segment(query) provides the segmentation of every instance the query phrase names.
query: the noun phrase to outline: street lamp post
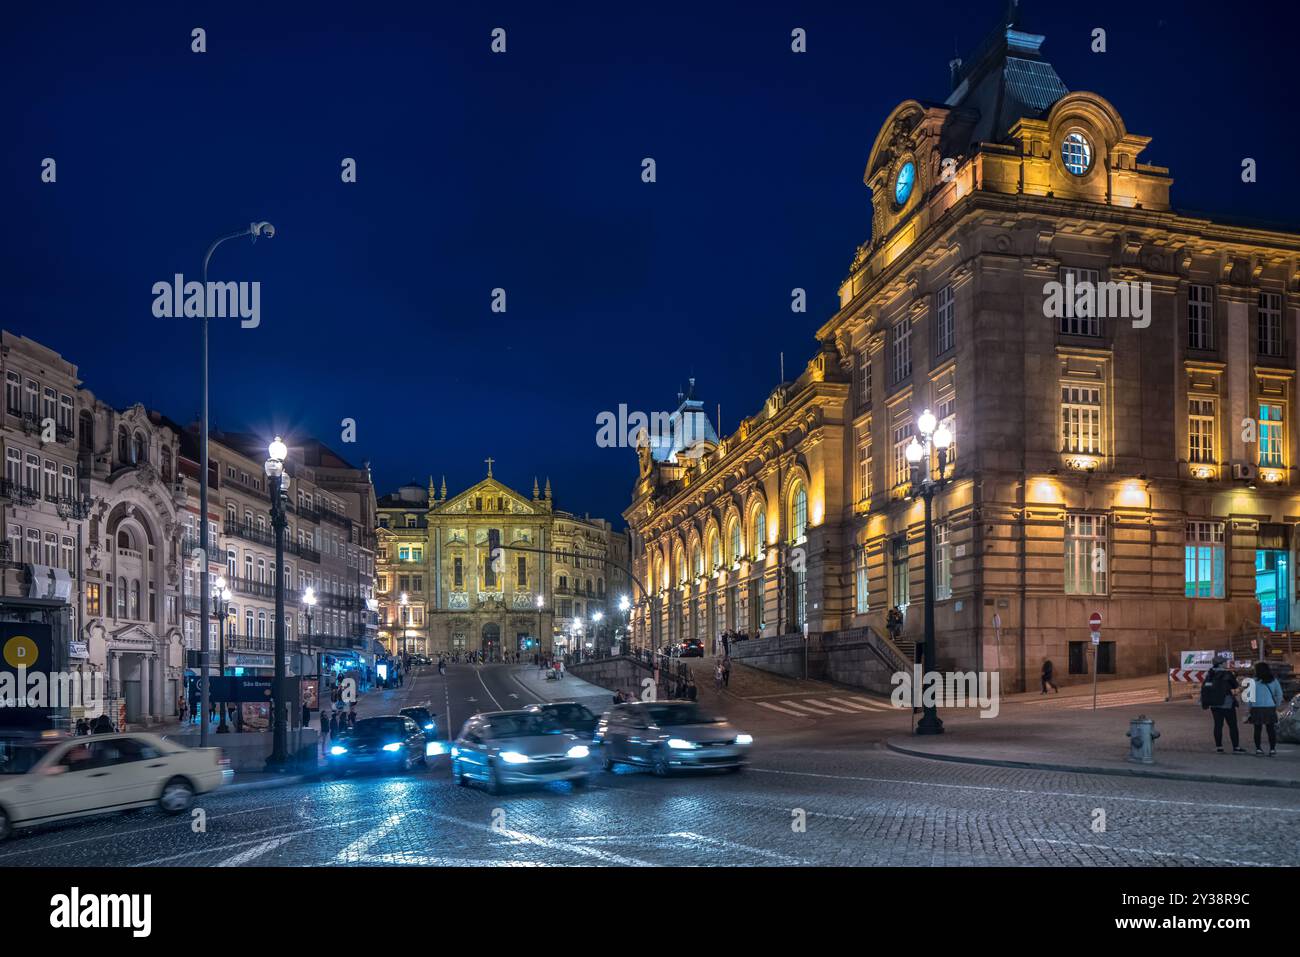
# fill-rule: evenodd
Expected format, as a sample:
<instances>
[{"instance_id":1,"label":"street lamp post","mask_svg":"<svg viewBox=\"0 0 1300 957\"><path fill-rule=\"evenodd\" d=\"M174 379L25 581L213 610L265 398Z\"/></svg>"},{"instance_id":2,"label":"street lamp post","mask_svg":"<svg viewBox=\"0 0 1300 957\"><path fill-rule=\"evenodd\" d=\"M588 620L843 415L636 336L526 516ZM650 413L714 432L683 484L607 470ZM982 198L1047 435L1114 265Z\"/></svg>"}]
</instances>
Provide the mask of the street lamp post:
<instances>
[{"instance_id":1,"label":"street lamp post","mask_svg":"<svg viewBox=\"0 0 1300 957\"><path fill-rule=\"evenodd\" d=\"M208 248L202 262L202 285L204 296L204 307L200 318L201 338L201 369L200 476L200 550L202 554L200 616L200 747L208 744L208 724L210 719L208 683L210 664L209 615L211 598L208 565L210 545L209 537L208 494L209 451L208 446L209 424L209 340L207 300L207 278L210 259L217 247L228 240L249 236L254 243L261 235L271 239L276 231L270 222L262 221L218 238Z\"/></svg>"},{"instance_id":2,"label":"street lamp post","mask_svg":"<svg viewBox=\"0 0 1300 957\"><path fill-rule=\"evenodd\" d=\"M408 612L409 601L407 593L404 592L399 595L399 615L401 622L400 659L401 667L405 668L407 639Z\"/></svg>"},{"instance_id":3,"label":"street lamp post","mask_svg":"<svg viewBox=\"0 0 1300 957\"><path fill-rule=\"evenodd\" d=\"M934 415L927 408L919 418L917 425L922 441L914 437L907 447L906 456L912 468L910 493L912 498L921 497L924 503L924 558L925 564L924 589L924 647L925 673L935 672L937 655L934 622L934 581L932 500L935 494L947 485L948 450L953 440L952 434L946 426L938 424ZM943 734L943 724L933 703L927 706L923 704L923 715L916 728L917 735ZM937 451L938 465L937 476L932 470L930 463L931 448Z\"/></svg>"},{"instance_id":4,"label":"street lamp post","mask_svg":"<svg viewBox=\"0 0 1300 957\"><path fill-rule=\"evenodd\" d=\"M282 771L289 765L288 744L288 710L286 696L287 679L285 665L286 649L284 621L284 583L282 571L284 564L284 535L287 524L285 501L287 494L285 487L285 462L289 450L278 435L270 444L265 469L270 484L272 525L274 530L276 562L274 640L274 688L272 697L273 705L273 747L267 770Z\"/></svg>"},{"instance_id":5,"label":"street lamp post","mask_svg":"<svg viewBox=\"0 0 1300 957\"><path fill-rule=\"evenodd\" d=\"M631 650L632 640L630 625L630 617L631 603L628 595L624 595L619 598L618 605L618 609L624 613L623 646L623 653L626 654Z\"/></svg>"},{"instance_id":6,"label":"street lamp post","mask_svg":"<svg viewBox=\"0 0 1300 957\"><path fill-rule=\"evenodd\" d=\"M231 596L231 592L224 577L218 577L215 583L218 592L217 609L219 620L219 664L220 674L224 678L226 674L226 630L228 611L228 606ZM229 727L227 721L228 701L221 701L220 722L217 729L217 733L229 733Z\"/></svg>"},{"instance_id":7,"label":"street lamp post","mask_svg":"<svg viewBox=\"0 0 1300 957\"><path fill-rule=\"evenodd\" d=\"M601 625L604 616L602 611L597 611L592 615L593 627L593 635L595 646L595 650L598 656L602 650L601 645L601 634L602 630Z\"/></svg>"},{"instance_id":8,"label":"street lamp post","mask_svg":"<svg viewBox=\"0 0 1300 957\"><path fill-rule=\"evenodd\" d=\"M302 604L304 608L307 627L307 637L308 657L315 662L316 658L312 633L313 610L318 601L313 587L308 586L305 591L302 600ZM317 690L317 700L320 704L320 697L323 692L321 670L317 661L316 666Z\"/></svg>"}]
</instances>

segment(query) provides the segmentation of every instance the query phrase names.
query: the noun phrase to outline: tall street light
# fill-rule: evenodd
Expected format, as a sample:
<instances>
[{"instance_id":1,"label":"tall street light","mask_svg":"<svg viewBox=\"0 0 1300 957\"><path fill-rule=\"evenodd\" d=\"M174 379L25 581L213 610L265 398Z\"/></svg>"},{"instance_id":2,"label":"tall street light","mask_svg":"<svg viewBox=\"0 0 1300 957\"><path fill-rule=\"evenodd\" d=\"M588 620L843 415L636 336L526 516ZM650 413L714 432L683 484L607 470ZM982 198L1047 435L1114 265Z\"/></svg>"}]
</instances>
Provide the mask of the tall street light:
<instances>
[{"instance_id":1,"label":"tall street light","mask_svg":"<svg viewBox=\"0 0 1300 957\"><path fill-rule=\"evenodd\" d=\"M287 490L285 483L285 463L289 450L278 435L270 444L264 468L270 484L272 525L274 530L276 563L274 638L273 748L267 770L280 771L286 769L289 763L287 730L288 726L285 625L284 612L284 535L287 524L285 505Z\"/></svg>"},{"instance_id":2,"label":"tall street light","mask_svg":"<svg viewBox=\"0 0 1300 957\"><path fill-rule=\"evenodd\" d=\"M619 599L617 607L624 615L623 644L623 653L627 654L631 647L630 615L631 603L628 595L622 595Z\"/></svg>"},{"instance_id":3,"label":"tall street light","mask_svg":"<svg viewBox=\"0 0 1300 957\"><path fill-rule=\"evenodd\" d=\"M399 616L401 625L400 656L400 667L404 668L406 655L408 617L409 613L408 609L409 601L407 593L402 592L399 597Z\"/></svg>"},{"instance_id":4,"label":"tall street light","mask_svg":"<svg viewBox=\"0 0 1300 957\"><path fill-rule=\"evenodd\" d=\"M220 674L224 678L226 674L226 630L229 602L231 598L231 594L224 576L219 576L215 583L218 592L217 601L217 610L219 621L219 664ZM229 733L229 727L227 722L228 702L223 700L221 704L220 721L216 733Z\"/></svg>"},{"instance_id":5,"label":"tall street light","mask_svg":"<svg viewBox=\"0 0 1300 957\"><path fill-rule=\"evenodd\" d=\"M200 477L200 549L202 553L200 617L200 747L208 744L209 702L208 684L210 661L209 614L211 597L208 566L210 543L209 539L208 494L209 455L208 445L209 425L209 342L207 298L207 281L209 261L217 247L228 240L249 236L254 243L261 236L272 238L276 231L270 222L262 221L218 238L208 247L202 263L202 281L204 305L200 319L201 335L201 390Z\"/></svg>"},{"instance_id":6,"label":"tall street light","mask_svg":"<svg viewBox=\"0 0 1300 957\"><path fill-rule=\"evenodd\" d=\"M939 425L934 415L927 408L920 417L917 424L921 440L914 437L906 449L906 457L911 466L911 498L921 497L924 502L924 559L925 563L924 620L924 671L928 673L936 671L936 645L934 625L934 580L932 499L935 494L948 483L946 475L948 452L954 437L946 426ZM922 735L943 733L943 724L933 703L923 707L923 715L916 728L916 733ZM937 451L937 475L931 470L931 448Z\"/></svg>"}]
</instances>

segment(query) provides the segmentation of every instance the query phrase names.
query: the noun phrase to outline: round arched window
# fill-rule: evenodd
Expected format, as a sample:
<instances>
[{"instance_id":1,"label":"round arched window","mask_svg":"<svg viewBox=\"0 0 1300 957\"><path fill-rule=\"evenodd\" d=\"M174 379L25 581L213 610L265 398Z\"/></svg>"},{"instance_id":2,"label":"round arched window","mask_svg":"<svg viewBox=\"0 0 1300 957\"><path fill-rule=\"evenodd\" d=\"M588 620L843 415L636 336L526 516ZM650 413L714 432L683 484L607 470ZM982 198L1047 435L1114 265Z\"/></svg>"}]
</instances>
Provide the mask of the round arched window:
<instances>
[{"instance_id":1,"label":"round arched window","mask_svg":"<svg viewBox=\"0 0 1300 957\"><path fill-rule=\"evenodd\" d=\"M1068 133L1062 142L1061 153L1063 163L1067 170L1074 175L1081 176L1088 172L1091 166L1093 153L1091 143L1081 132L1076 131Z\"/></svg>"}]
</instances>

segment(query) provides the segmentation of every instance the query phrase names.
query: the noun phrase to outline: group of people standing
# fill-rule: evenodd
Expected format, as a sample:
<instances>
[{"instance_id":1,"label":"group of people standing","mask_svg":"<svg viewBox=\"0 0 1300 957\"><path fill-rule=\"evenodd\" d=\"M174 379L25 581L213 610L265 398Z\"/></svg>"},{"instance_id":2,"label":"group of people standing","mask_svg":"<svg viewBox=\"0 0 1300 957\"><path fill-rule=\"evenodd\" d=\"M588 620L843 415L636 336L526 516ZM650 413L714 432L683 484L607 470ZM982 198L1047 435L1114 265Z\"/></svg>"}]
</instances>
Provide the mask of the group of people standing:
<instances>
[{"instance_id":1,"label":"group of people standing","mask_svg":"<svg viewBox=\"0 0 1300 957\"><path fill-rule=\"evenodd\" d=\"M1211 711L1213 718L1213 733L1217 753L1223 753L1223 729L1227 727L1233 753L1246 753L1240 745L1237 719L1238 697L1250 709L1245 721L1254 726L1255 755L1263 755L1262 740L1266 732L1269 745L1268 756L1275 756L1278 718L1277 709L1283 702L1283 692L1280 683L1266 662L1258 662L1254 667L1254 676L1243 683L1233 670L1226 667L1226 658L1217 655L1213 660L1201 691L1202 707Z\"/></svg>"}]
</instances>

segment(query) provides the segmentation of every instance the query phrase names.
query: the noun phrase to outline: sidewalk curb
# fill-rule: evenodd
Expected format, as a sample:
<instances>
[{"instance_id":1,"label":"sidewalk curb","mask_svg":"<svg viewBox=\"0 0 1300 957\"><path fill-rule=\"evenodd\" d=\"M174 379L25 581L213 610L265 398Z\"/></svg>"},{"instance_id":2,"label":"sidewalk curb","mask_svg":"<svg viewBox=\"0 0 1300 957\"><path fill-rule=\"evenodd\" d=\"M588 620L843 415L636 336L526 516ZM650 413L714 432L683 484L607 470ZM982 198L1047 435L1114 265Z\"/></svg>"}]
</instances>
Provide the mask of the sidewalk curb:
<instances>
[{"instance_id":1,"label":"sidewalk curb","mask_svg":"<svg viewBox=\"0 0 1300 957\"><path fill-rule=\"evenodd\" d=\"M279 776L274 778L244 782L236 782L217 789L212 794L216 796L266 790L312 782L320 779L325 775L321 773L313 774L306 773L302 774Z\"/></svg>"},{"instance_id":2,"label":"sidewalk curb","mask_svg":"<svg viewBox=\"0 0 1300 957\"><path fill-rule=\"evenodd\" d=\"M1152 770L1137 767L1131 768L1121 768L1082 766L1042 762L1030 762L932 753L900 745L891 740L886 740L885 745L889 750L909 756L947 762L987 766L1056 771L1076 773L1188 781L1193 782L1253 786L1300 789L1300 780L1277 780L1253 778L1239 778L1220 775Z\"/></svg>"}]
</instances>

